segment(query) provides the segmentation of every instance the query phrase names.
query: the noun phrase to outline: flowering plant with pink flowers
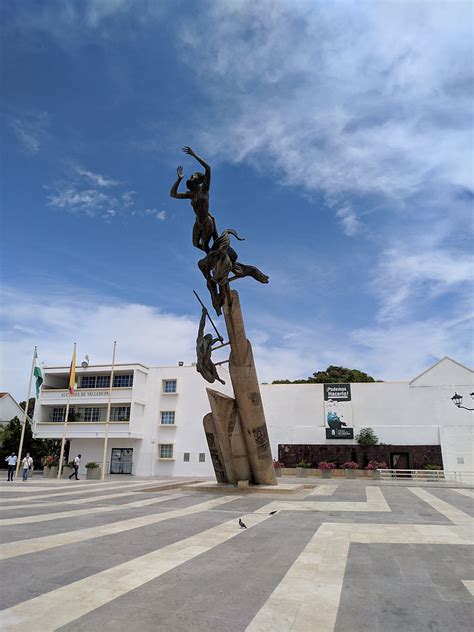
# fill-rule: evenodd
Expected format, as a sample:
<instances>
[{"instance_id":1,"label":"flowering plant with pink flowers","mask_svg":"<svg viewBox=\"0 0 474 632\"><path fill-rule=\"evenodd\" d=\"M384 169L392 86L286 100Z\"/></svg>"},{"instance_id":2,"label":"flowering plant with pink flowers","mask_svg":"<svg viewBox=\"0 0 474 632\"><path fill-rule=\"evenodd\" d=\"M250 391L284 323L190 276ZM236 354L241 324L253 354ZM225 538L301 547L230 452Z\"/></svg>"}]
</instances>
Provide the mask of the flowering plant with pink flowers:
<instances>
[{"instance_id":1,"label":"flowering plant with pink flowers","mask_svg":"<svg viewBox=\"0 0 474 632\"><path fill-rule=\"evenodd\" d=\"M335 463L325 461L321 461L318 465L318 469L323 470L330 470L335 469L336 466Z\"/></svg>"},{"instance_id":2,"label":"flowering plant with pink flowers","mask_svg":"<svg viewBox=\"0 0 474 632\"><path fill-rule=\"evenodd\" d=\"M365 469L371 471L379 469L387 469L387 464L384 462L379 462L375 460L371 460L373 461L370 461Z\"/></svg>"},{"instance_id":3,"label":"flowering plant with pink flowers","mask_svg":"<svg viewBox=\"0 0 474 632\"><path fill-rule=\"evenodd\" d=\"M346 462L341 465L341 469L357 469L359 464L353 461L349 461L347 462Z\"/></svg>"},{"instance_id":4,"label":"flowering plant with pink flowers","mask_svg":"<svg viewBox=\"0 0 474 632\"><path fill-rule=\"evenodd\" d=\"M44 457L42 461L42 465L45 467L49 467L58 466L58 457L56 456L50 455L45 457Z\"/></svg>"}]
</instances>

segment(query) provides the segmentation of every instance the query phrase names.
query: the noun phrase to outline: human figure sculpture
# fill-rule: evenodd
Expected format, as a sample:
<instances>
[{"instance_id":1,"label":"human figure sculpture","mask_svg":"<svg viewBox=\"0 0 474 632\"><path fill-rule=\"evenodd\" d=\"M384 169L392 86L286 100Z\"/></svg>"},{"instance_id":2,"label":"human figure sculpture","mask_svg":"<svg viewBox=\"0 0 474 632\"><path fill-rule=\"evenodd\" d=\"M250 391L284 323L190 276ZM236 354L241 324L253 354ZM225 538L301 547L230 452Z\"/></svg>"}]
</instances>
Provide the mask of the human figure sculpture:
<instances>
[{"instance_id":1,"label":"human figure sculpture","mask_svg":"<svg viewBox=\"0 0 474 632\"><path fill-rule=\"evenodd\" d=\"M221 234L214 242L208 254L198 262L198 266L205 277L207 282L207 286L210 293L214 309L219 316L223 302L222 294L218 289L229 283L229 274L233 273L233 278L238 278L249 276L262 283L268 283L269 277L260 271L258 268L238 262L238 256L236 252L230 245L230 235L232 235L240 241L244 240L232 229L226 229Z\"/></svg>"},{"instance_id":2,"label":"human figure sculpture","mask_svg":"<svg viewBox=\"0 0 474 632\"><path fill-rule=\"evenodd\" d=\"M196 369L204 378L208 382L213 383L217 380L224 385L225 383L219 376L216 368L211 358L213 345L217 342L223 343L222 337L213 338L212 334L204 334L207 314L207 310L203 307L196 343L196 352L197 358Z\"/></svg>"},{"instance_id":3,"label":"human figure sculpture","mask_svg":"<svg viewBox=\"0 0 474 632\"><path fill-rule=\"evenodd\" d=\"M188 191L184 193L177 192L179 185L184 177L183 168L180 164L177 169L177 179L173 185L170 192L170 197L178 199L190 199L196 218L193 228L192 241L195 247L207 253L211 250L209 246L211 239L217 239L217 231L214 217L209 212L209 192L211 177L211 167L189 147L187 146L183 148L183 152L195 158L204 168L205 172L194 172L186 182Z\"/></svg>"},{"instance_id":4,"label":"human figure sculpture","mask_svg":"<svg viewBox=\"0 0 474 632\"><path fill-rule=\"evenodd\" d=\"M197 371L211 384L217 381L224 383L220 378L212 358L212 351L230 345L228 364L234 398L211 388L206 388L212 411L204 416L203 423L217 481L221 483L237 484L239 480L264 485L276 485L270 444L251 345L247 338L238 293L230 290L229 285L234 279L249 276L262 283L268 283L268 277L255 267L240 263L237 254L231 245L231 237L242 240L234 230L228 229L218 235L215 220L209 212L209 192L211 177L211 170L208 164L189 147L184 147L183 151L197 160L204 169L204 173L195 173L186 181L187 191L182 193L177 191L184 176L182 166L177 167L177 179L171 188L170 194L173 198L190 200L196 217L193 229L193 245L206 255L197 263L206 280L214 308L219 316L223 310L229 341L225 344L198 294L194 292L203 309L196 341ZM206 318L215 329L216 336L205 333Z\"/></svg>"},{"instance_id":5,"label":"human figure sculpture","mask_svg":"<svg viewBox=\"0 0 474 632\"><path fill-rule=\"evenodd\" d=\"M209 212L209 193L211 177L211 167L189 147L185 145L183 152L195 158L204 168L205 172L194 172L186 182L188 191L182 193L178 192L178 188L184 176L182 166L177 167L177 178L170 191L170 196L177 199L190 199L196 218L193 228L192 241L195 247L205 252L206 256L197 263L206 280L213 306L219 316L222 312L223 299L222 288L231 280L238 278L249 276L262 283L268 283L269 277L255 267L238 262L238 256L235 250L230 246L230 234L242 241L234 229L226 229L218 236L215 219ZM233 275L229 280L229 273Z\"/></svg>"}]
</instances>

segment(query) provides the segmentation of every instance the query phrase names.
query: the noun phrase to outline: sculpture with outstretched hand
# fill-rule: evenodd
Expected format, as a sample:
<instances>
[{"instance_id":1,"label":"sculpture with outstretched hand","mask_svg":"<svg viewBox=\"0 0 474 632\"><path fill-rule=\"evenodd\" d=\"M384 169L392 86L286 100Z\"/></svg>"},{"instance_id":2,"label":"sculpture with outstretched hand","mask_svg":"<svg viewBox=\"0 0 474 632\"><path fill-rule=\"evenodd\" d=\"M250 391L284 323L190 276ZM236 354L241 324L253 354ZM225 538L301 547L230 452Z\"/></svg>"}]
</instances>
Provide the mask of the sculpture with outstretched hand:
<instances>
[{"instance_id":1,"label":"sculpture with outstretched hand","mask_svg":"<svg viewBox=\"0 0 474 632\"><path fill-rule=\"evenodd\" d=\"M239 278L250 277L263 284L267 284L270 278L254 266L240 263L236 252L231 245L231 237L243 242L236 230L229 228L218 234L215 219L209 212L209 194L211 178L211 167L189 147L184 147L183 151L197 160L204 169L204 173L196 172L186 181L187 191L183 193L177 191L184 176L183 166L177 168L177 178L170 191L171 197L178 199L189 199L195 213L192 240L193 245L205 253L198 266L206 280L213 306L218 316L224 314L229 343L224 342L199 296L194 292L202 307L201 316L196 343L196 369L208 382L225 384L218 374L216 366L228 363L229 372L234 394L233 398L214 389L207 389L211 410L204 418L203 422L210 453L218 483L236 484L240 480L247 480L253 484L277 485L266 423L251 345L246 337L244 323L238 294L229 284ZM212 352L228 345L230 349L229 359L216 363L212 361ZM210 334L205 334L206 318L216 330L217 338Z\"/></svg>"}]
</instances>

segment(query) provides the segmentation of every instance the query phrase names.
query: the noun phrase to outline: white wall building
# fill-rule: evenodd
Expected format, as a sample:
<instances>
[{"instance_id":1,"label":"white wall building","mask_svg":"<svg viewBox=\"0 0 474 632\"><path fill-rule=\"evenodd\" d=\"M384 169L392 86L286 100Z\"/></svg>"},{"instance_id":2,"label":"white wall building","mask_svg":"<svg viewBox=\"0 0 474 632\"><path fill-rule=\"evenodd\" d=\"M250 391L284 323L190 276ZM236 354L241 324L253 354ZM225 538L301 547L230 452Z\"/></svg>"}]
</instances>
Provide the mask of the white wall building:
<instances>
[{"instance_id":1,"label":"white wall building","mask_svg":"<svg viewBox=\"0 0 474 632\"><path fill-rule=\"evenodd\" d=\"M210 410L206 392L206 383L193 366L149 367L140 364L116 365L111 393L111 409L107 461L107 471L114 473L131 473L142 476L214 476L202 424L202 418ZM372 427L382 443L397 445L436 445L441 447L445 470L473 472L473 412L464 408L474 408L474 372L449 358L445 358L409 382L356 383L350 385L351 403L345 403L347 428L353 428L354 437L362 427ZM273 455L277 457L280 444L356 445L354 439L332 439L326 437L327 419L323 384L262 385L261 389ZM111 365L77 367L76 374L78 388L70 399L71 413L66 436L71 441L70 458L81 452L83 467L87 461L102 462L111 369ZM68 390L68 367L50 367L44 369L44 383L35 413L34 425L36 438L62 438ZM227 386L211 385L231 394L229 374L220 367ZM455 392L463 396L463 408L456 407L451 399Z\"/></svg>"},{"instance_id":2,"label":"white wall building","mask_svg":"<svg viewBox=\"0 0 474 632\"><path fill-rule=\"evenodd\" d=\"M11 420L16 416L22 423L24 418L24 411L19 405L13 397L7 392L0 392L0 429L4 426Z\"/></svg>"}]
</instances>

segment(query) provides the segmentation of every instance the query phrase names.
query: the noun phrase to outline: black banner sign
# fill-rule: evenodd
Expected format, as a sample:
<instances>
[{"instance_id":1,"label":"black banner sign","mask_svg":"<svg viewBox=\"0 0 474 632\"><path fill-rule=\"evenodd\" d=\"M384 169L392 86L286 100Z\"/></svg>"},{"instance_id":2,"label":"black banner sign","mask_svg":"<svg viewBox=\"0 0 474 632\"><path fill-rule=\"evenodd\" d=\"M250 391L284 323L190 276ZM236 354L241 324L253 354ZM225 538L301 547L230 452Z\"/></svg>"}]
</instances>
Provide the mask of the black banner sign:
<instances>
[{"instance_id":1,"label":"black banner sign","mask_svg":"<svg viewBox=\"0 0 474 632\"><path fill-rule=\"evenodd\" d=\"M354 437L353 428L326 428L326 439L330 439L334 440L341 439L353 439Z\"/></svg>"},{"instance_id":2,"label":"black banner sign","mask_svg":"<svg viewBox=\"0 0 474 632\"><path fill-rule=\"evenodd\" d=\"M351 384L324 384L324 400L327 401L331 400L334 401L351 401Z\"/></svg>"}]
</instances>

